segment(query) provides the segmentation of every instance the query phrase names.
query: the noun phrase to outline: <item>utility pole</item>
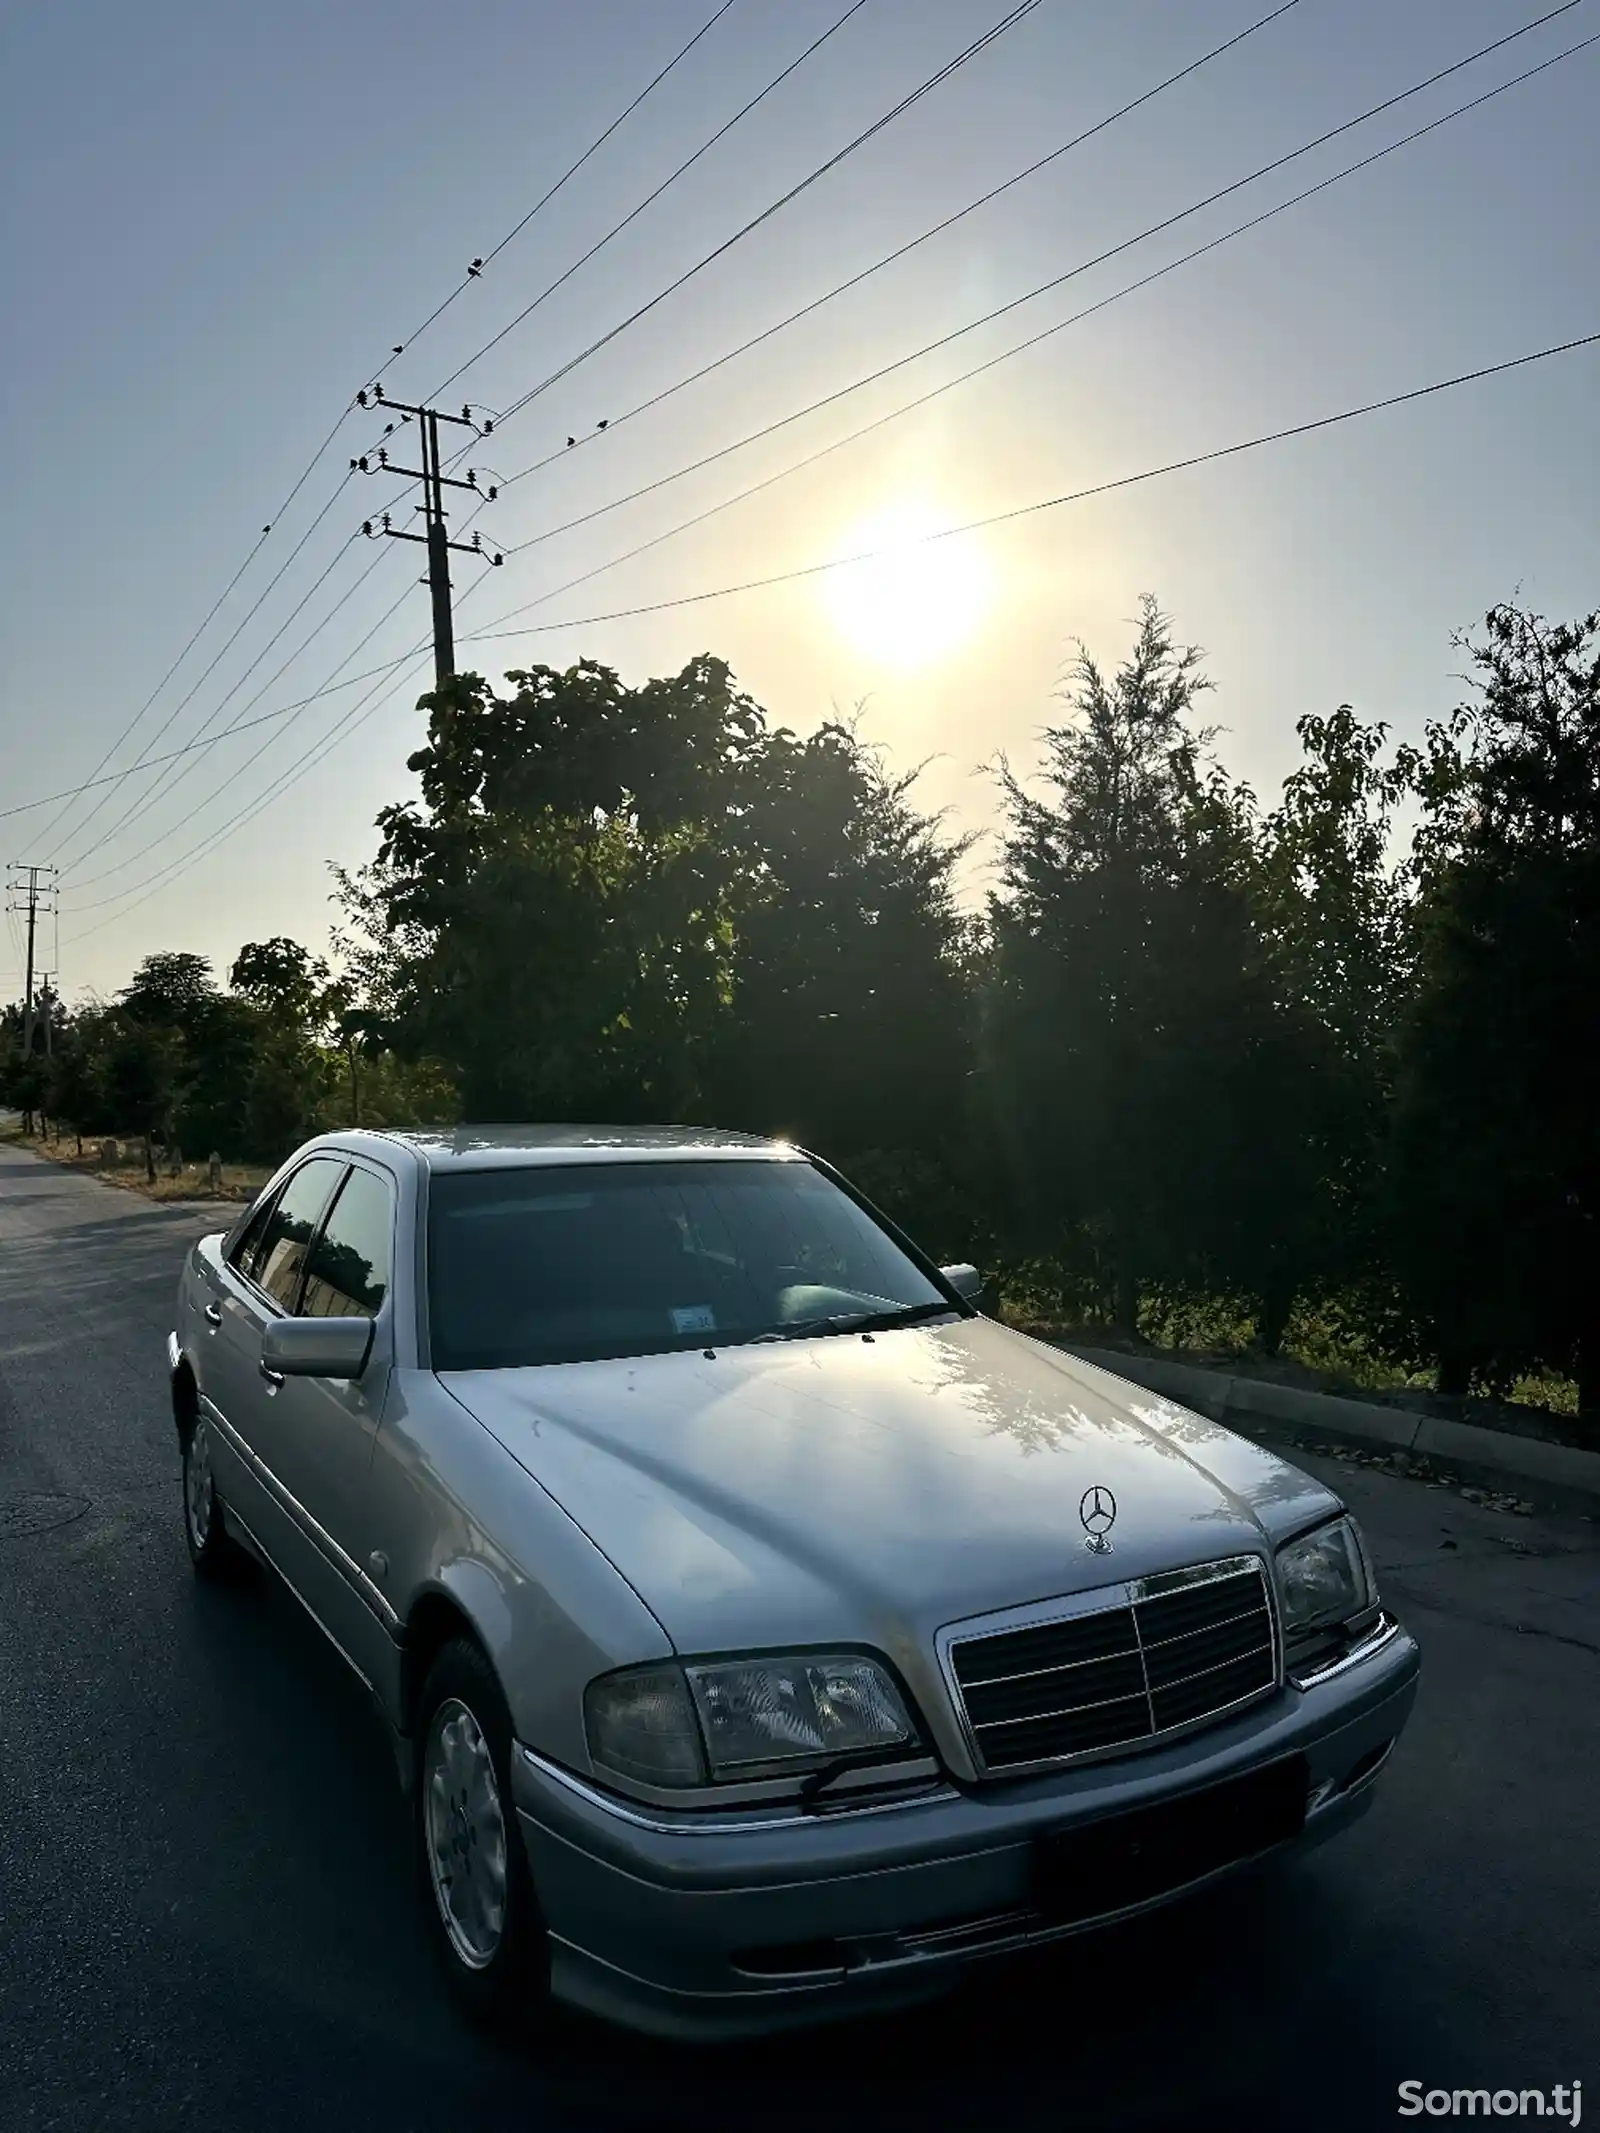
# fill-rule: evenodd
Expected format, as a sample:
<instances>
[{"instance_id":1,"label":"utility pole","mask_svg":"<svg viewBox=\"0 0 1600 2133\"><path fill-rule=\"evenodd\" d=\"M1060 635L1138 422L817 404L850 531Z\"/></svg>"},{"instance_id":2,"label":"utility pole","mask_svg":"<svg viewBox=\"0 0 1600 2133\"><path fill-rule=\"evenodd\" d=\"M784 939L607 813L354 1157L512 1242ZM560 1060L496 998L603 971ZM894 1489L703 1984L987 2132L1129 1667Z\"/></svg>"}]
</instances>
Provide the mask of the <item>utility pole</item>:
<instances>
[{"instance_id":1,"label":"utility pole","mask_svg":"<svg viewBox=\"0 0 1600 2133\"><path fill-rule=\"evenodd\" d=\"M26 968L24 1014L24 1054L31 1057L34 1048L36 940L37 922L41 910L50 913L58 869L14 862L7 885L10 910L26 916ZM47 1023L47 1051L50 1045Z\"/></svg>"},{"instance_id":2,"label":"utility pole","mask_svg":"<svg viewBox=\"0 0 1600 2133\"><path fill-rule=\"evenodd\" d=\"M390 512L363 523L362 532L368 537L386 536L416 542L426 547L431 598L437 688L442 689L454 678L455 670L449 551L485 557L496 568L504 562L503 554L485 548L477 532L470 541L449 540L444 491L448 488L470 491L483 502L494 502L499 486L479 487L476 469L469 468L465 480L444 474L439 439L440 422L462 426L480 438L493 432L493 420L478 424L467 407L458 415L423 406L395 402L385 397L380 383L357 395L358 404L389 411L403 422L417 421L423 466L415 469L391 463L386 446L350 462L351 470L369 474L396 474L422 482L425 531L418 533L393 526ZM391 422L385 434L391 434L397 425Z\"/></svg>"}]
</instances>

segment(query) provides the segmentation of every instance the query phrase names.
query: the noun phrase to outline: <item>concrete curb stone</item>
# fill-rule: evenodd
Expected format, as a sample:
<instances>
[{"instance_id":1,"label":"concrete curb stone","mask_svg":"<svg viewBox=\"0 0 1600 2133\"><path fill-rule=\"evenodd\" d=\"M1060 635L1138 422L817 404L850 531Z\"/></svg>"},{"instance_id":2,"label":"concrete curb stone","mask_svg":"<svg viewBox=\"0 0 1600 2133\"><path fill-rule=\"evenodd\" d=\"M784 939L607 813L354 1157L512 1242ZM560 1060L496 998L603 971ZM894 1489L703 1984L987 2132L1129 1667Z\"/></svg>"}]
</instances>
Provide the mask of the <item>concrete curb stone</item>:
<instances>
[{"instance_id":1,"label":"concrete curb stone","mask_svg":"<svg viewBox=\"0 0 1600 2133\"><path fill-rule=\"evenodd\" d=\"M1225 1424L1265 1423L1368 1443L1600 1498L1600 1452L1381 1405L1223 1373L1175 1361L1061 1343L1084 1360Z\"/></svg>"}]
</instances>

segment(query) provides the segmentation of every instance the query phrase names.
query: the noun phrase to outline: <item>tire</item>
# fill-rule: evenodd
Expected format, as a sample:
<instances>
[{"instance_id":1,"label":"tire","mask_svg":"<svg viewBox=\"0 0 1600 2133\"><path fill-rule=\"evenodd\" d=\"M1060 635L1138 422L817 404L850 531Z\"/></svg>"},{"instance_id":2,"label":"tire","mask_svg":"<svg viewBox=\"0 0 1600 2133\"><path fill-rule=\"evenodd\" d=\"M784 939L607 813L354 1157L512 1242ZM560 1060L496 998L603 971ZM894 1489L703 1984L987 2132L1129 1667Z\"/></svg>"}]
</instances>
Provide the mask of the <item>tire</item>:
<instances>
[{"instance_id":1,"label":"tire","mask_svg":"<svg viewBox=\"0 0 1600 2133\"><path fill-rule=\"evenodd\" d=\"M512 1722L495 1673L479 1645L464 1636L444 1646L428 1672L418 1709L415 1735L414 1840L428 1934L456 1999L473 2020L504 2035L532 2038L544 2031L550 2014L548 1945L517 1823L510 1785Z\"/></svg>"},{"instance_id":2,"label":"tire","mask_svg":"<svg viewBox=\"0 0 1600 2133\"><path fill-rule=\"evenodd\" d=\"M245 1563L243 1552L227 1531L222 1501L217 1492L210 1455L211 1429L204 1415L195 1415L182 1439L182 1491L184 1532L192 1565L198 1576L219 1581L236 1575Z\"/></svg>"}]
</instances>

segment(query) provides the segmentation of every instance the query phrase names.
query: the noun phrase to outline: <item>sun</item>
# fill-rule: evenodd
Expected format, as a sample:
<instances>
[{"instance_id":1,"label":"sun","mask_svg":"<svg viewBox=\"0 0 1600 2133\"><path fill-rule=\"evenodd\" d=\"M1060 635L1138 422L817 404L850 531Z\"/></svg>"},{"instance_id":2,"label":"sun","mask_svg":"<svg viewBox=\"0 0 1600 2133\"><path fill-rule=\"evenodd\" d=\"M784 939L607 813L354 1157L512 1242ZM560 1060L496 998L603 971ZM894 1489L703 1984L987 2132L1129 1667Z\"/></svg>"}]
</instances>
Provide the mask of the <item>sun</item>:
<instances>
[{"instance_id":1,"label":"sun","mask_svg":"<svg viewBox=\"0 0 1600 2133\"><path fill-rule=\"evenodd\" d=\"M901 503L857 524L841 545L842 552L883 551L869 560L828 574L824 595L834 624L861 653L885 666L903 670L923 666L948 654L972 635L987 609L991 598L991 575L986 559L970 535L929 542L926 537L948 521L925 507Z\"/></svg>"}]
</instances>

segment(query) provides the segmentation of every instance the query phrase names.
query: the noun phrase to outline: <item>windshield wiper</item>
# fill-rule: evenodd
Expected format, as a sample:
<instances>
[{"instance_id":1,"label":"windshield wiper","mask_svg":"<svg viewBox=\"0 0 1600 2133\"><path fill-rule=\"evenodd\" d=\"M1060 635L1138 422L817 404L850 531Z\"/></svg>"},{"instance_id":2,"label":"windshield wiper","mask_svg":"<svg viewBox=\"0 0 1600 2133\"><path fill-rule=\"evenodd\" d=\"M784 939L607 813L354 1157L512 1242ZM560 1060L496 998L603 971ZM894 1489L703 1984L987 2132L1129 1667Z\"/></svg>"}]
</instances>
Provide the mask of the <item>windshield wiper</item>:
<instances>
[{"instance_id":1,"label":"windshield wiper","mask_svg":"<svg viewBox=\"0 0 1600 2133\"><path fill-rule=\"evenodd\" d=\"M882 1311L858 1313L831 1313L803 1319L753 1337L752 1344L779 1342L821 1334L867 1333L915 1324L929 1317L948 1315L957 1307L941 1299L930 1302Z\"/></svg>"}]
</instances>

